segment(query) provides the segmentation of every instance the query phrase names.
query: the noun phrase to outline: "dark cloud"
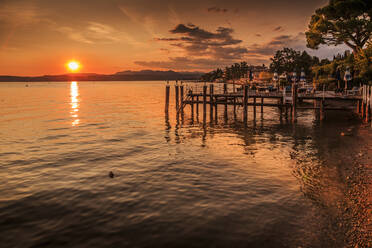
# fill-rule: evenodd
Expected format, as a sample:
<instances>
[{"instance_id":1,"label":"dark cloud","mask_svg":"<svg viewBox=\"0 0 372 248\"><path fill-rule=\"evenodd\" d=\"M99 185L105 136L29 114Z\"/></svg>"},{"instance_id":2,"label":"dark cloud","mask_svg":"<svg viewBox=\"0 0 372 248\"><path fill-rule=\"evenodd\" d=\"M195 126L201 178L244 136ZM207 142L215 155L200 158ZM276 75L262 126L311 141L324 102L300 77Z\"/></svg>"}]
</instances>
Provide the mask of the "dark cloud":
<instances>
[{"instance_id":1,"label":"dark cloud","mask_svg":"<svg viewBox=\"0 0 372 248\"><path fill-rule=\"evenodd\" d=\"M280 31L283 31L283 27L281 26L279 26L275 28L274 27L273 31L278 31L276 32Z\"/></svg>"},{"instance_id":2,"label":"dark cloud","mask_svg":"<svg viewBox=\"0 0 372 248\"><path fill-rule=\"evenodd\" d=\"M229 10L225 8L221 8L214 6L215 7L211 7L207 9L208 12L223 13L229 12L227 11Z\"/></svg>"},{"instance_id":3,"label":"dark cloud","mask_svg":"<svg viewBox=\"0 0 372 248\"><path fill-rule=\"evenodd\" d=\"M262 35L258 33L255 35L258 37L262 37Z\"/></svg>"},{"instance_id":4,"label":"dark cloud","mask_svg":"<svg viewBox=\"0 0 372 248\"><path fill-rule=\"evenodd\" d=\"M180 37L160 38L156 38L157 41L172 42L171 45L181 48L189 55L194 56L202 56L207 54L215 59L240 59L243 54L248 51L244 48L235 46L243 42L241 40L233 38L232 34L234 31L232 28L220 27L214 32L210 32L192 24L185 25L183 24L179 24L173 29L169 31L172 34L178 35Z\"/></svg>"},{"instance_id":5,"label":"dark cloud","mask_svg":"<svg viewBox=\"0 0 372 248\"><path fill-rule=\"evenodd\" d=\"M274 37L272 40L266 43L262 44L254 44L250 47L248 49L247 54L250 56L256 55L257 56L272 56L276 51L281 49L284 47L290 47L296 49L305 49L305 42L302 35L298 34L300 35L293 36L289 35L283 35Z\"/></svg>"}]
</instances>

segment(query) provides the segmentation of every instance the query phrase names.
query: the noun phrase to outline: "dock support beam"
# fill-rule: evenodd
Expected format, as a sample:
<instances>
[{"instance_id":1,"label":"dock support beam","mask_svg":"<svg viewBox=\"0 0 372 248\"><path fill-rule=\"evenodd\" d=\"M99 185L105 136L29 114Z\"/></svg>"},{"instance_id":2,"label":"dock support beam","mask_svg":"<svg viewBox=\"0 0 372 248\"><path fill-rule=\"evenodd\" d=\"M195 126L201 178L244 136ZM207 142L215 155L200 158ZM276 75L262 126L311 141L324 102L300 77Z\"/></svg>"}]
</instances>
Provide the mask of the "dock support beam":
<instances>
[{"instance_id":1,"label":"dock support beam","mask_svg":"<svg viewBox=\"0 0 372 248\"><path fill-rule=\"evenodd\" d=\"M169 99L170 87L168 83L166 86L166 91L165 95L166 93L165 104L165 113L168 114L169 112Z\"/></svg>"},{"instance_id":2,"label":"dock support beam","mask_svg":"<svg viewBox=\"0 0 372 248\"><path fill-rule=\"evenodd\" d=\"M180 87L180 101L181 113L183 113L184 109L184 86L182 85ZM182 82L180 83L182 84Z\"/></svg>"},{"instance_id":3,"label":"dock support beam","mask_svg":"<svg viewBox=\"0 0 372 248\"><path fill-rule=\"evenodd\" d=\"M203 88L203 123L205 123L206 119L206 101L207 95L206 97L207 93L207 85L204 85Z\"/></svg>"},{"instance_id":4,"label":"dock support beam","mask_svg":"<svg viewBox=\"0 0 372 248\"><path fill-rule=\"evenodd\" d=\"M191 117L193 121L194 119L194 98L192 90L188 91L190 92L191 98L191 105L190 103L191 107Z\"/></svg>"},{"instance_id":5,"label":"dock support beam","mask_svg":"<svg viewBox=\"0 0 372 248\"><path fill-rule=\"evenodd\" d=\"M256 97L254 97L253 100L253 107L254 109L253 108L254 116L254 120L256 120Z\"/></svg>"},{"instance_id":6,"label":"dock support beam","mask_svg":"<svg viewBox=\"0 0 372 248\"><path fill-rule=\"evenodd\" d=\"M179 87L176 81L175 90L175 104L177 113L178 113L179 107Z\"/></svg>"},{"instance_id":7,"label":"dock support beam","mask_svg":"<svg viewBox=\"0 0 372 248\"><path fill-rule=\"evenodd\" d=\"M244 89L243 104L244 125L248 124L247 123L248 117L248 96L249 98L248 93L248 86L246 85L244 85Z\"/></svg>"},{"instance_id":8,"label":"dock support beam","mask_svg":"<svg viewBox=\"0 0 372 248\"><path fill-rule=\"evenodd\" d=\"M214 100L213 96L214 92L214 86L212 82L210 85L210 120L212 123L213 117L213 110Z\"/></svg>"}]
</instances>

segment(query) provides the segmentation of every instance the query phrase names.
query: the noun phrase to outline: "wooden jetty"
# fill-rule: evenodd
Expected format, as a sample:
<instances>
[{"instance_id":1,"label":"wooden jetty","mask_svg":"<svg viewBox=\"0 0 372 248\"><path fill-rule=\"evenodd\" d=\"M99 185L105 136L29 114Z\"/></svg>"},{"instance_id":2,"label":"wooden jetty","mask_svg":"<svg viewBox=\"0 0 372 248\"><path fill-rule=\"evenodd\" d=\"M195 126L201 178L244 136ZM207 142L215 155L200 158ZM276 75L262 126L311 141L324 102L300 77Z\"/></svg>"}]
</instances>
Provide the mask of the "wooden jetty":
<instances>
[{"instance_id":1,"label":"wooden jetty","mask_svg":"<svg viewBox=\"0 0 372 248\"><path fill-rule=\"evenodd\" d=\"M264 114L264 107L278 107L280 114L281 119L284 112L286 119L290 111L290 117L293 122L297 122L297 111L301 109L313 109L317 119L323 120L327 110L352 111L357 112L365 123L371 121L372 93L372 86L363 85L360 92L354 92L350 95L332 94L326 91L310 93L299 93L297 84L293 84L290 92L285 90L273 92L264 92L249 89L249 85L241 85L240 89L236 90L235 84L232 91L229 91L228 84L214 83L205 83L201 86L195 83L186 85L186 91L184 83L175 82L175 104L177 115L181 113L183 115L186 106L190 105L192 119L196 109L196 116L199 117L199 105L202 104L203 114L203 122L206 122L207 110L207 106L209 106L209 117L210 121L218 119L218 113L217 109L222 106L224 110L224 116L227 120L228 114L228 106L233 106L234 119L237 115L237 109L242 107L242 119L245 124L248 120L248 107L251 106L253 110L253 118L256 119L257 108L260 108L261 116ZM170 86L168 82L166 86L165 107L165 113L169 112ZM353 107L329 107L329 102L337 103L346 101ZM313 105L302 106L300 103L304 101L312 101Z\"/></svg>"}]
</instances>

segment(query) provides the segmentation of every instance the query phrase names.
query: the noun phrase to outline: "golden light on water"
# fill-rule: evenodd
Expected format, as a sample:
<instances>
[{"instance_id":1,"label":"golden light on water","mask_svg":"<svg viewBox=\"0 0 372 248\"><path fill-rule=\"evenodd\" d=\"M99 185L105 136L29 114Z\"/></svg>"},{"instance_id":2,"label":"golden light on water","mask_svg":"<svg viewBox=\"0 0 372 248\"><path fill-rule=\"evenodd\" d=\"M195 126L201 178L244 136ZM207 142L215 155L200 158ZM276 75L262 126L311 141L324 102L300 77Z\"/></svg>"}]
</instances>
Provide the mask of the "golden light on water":
<instances>
[{"instance_id":1,"label":"golden light on water","mask_svg":"<svg viewBox=\"0 0 372 248\"><path fill-rule=\"evenodd\" d=\"M73 61L70 61L66 64L67 68L70 72L75 72L79 71L79 70L81 67L80 63L77 61L71 60Z\"/></svg>"},{"instance_id":2,"label":"golden light on water","mask_svg":"<svg viewBox=\"0 0 372 248\"><path fill-rule=\"evenodd\" d=\"M76 126L79 125L80 121L78 117L79 105L79 96L78 85L76 81L72 81L70 85L70 93L71 103L70 101L71 107L71 113L70 111L71 116L73 119L72 126Z\"/></svg>"}]
</instances>

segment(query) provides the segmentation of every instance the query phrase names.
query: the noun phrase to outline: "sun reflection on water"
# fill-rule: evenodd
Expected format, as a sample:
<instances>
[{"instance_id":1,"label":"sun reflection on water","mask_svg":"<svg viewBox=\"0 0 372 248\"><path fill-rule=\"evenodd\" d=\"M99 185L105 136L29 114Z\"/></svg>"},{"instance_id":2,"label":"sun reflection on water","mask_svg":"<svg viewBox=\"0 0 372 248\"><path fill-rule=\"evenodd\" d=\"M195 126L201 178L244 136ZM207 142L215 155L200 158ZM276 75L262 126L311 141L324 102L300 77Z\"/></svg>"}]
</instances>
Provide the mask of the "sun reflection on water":
<instances>
[{"instance_id":1,"label":"sun reflection on water","mask_svg":"<svg viewBox=\"0 0 372 248\"><path fill-rule=\"evenodd\" d=\"M71 116L73 119L72 126L76 126L79 125L80 121L78 117L79 105L79 96L78 85L76 81L72 81L70 86L71 108L71 113L70 111Z\"/></svg>"}]
</instances>

